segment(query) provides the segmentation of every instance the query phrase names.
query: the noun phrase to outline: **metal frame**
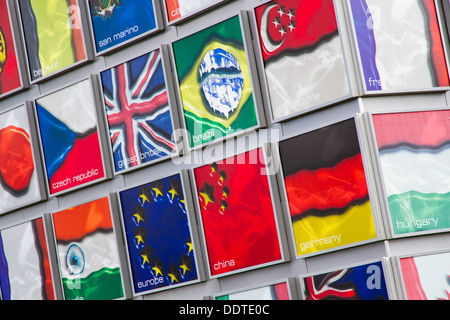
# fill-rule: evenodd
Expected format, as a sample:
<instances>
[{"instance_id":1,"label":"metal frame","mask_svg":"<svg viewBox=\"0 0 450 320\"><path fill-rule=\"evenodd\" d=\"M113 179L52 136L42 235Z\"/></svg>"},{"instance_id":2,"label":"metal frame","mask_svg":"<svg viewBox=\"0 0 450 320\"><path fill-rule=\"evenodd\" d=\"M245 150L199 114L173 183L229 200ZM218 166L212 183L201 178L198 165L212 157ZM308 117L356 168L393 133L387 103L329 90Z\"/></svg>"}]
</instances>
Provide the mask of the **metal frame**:
<instances>
[{"instance_id":1,"label":"metal frame","mask_svg":"<svg viewBox=\"0 0 450 320\"><path fill-rule=\"evenodd\" d=\"M429 252L423 252L411 254L405 254L392 257L392 262L394 274L395 283L397 287L398 293L398 298L402 300L408 300L405 286L403 274L400 262L401 259L406 258L412 258L428 256L432 256L442 254L446 254L450 255L450 250L433 250Z\"/></svg>"},{"instance_id":2,"label":"metal frame","mask_svg":"<svg viewBox=\"0 0 450 320\"><path fill-rule=\"evenodd\" d=\"M203 13L227 2L231 0L206 0L213 3L207 4L203 5L197 9L196 10L196 11L190 13L185 16L172 20L174 21L169 21L168 13L167 2L166 0L161 0L163 1L162 8L163 6L164 16L165 20L168 26L175 25L184 22L197 16L198 15Z\"/></svg>"},{"instance_id":3,"label":"metal frame","mask_svg":"<svg viewBox=\"0 0 450 320\"><path fill-rule=\"evenodd\" d=\"M19 27L17 16L15 14L16 12L15 3L11 2L11 0L0 0L5 2L7 9L7 13L9 17L9 24L11 32L13 39L13 44L16 57L16 61L18 66L17 74L18 73L20 80L20 86L10 91L2 93L0 91L0 100L8 96L12 95L25 89L29 87L27 75L27 64L25 61L23 53L24 52L21 40L18 33Z\"/></svg>"},{"instance_id":4,"label":"metal frame","mask_svg":"<svg viewBox=\"0 0 450 320\"><path fill-rule=\"evenodd\" d=\"M50 198L84 188L86 187L112 178L111 167L110 161L106 161L105 136L106 131L103 129L104 124L100 120L102 115L102 111L98 99L99 95L98 90L98 80L96 75L91 75L86 78L84 78L54 90L50 93L44 94L34 99L33 104L35 124L37 129L37 133L40 144L40 151L42 156L44 172L44 179L48 192ZM42 137L40 131L40 127L39 120L36 108L36 102L41 99L64 89L70 88L72 86L85 81L89 81L91 89L92 99L94 104L92 107L96 117L97 133L99 140L100 150L100 154L102 158L102 165L104 173L104 176L89 182L81 184L59 192L51 193L50 190L50 182L48 178L47 169L45 161L45 154L43 148Z\"/></svg>"},{"instance_id":5,"label":"metal frame","mask_svg":"<svg viewBox=\"0 0 450 320\"><path fill-rule=\"evenodd\" d=\"M0 215L40 202L47 199L47 194L46 187L44 183L44 178L43 165L40 153L40 149L37 134L37 129L34 122L32 118L33 114L32 107L30 102L26 102L23 104L15 107L1 114L0 113L0 118L10 113L18 111L23 108L27 116L26 123L28 127L27 130L30 136L30 141L32 150L32 154L35 171L33 174L35 177L39 195L37 198L31 201L13 206L0 211Z\"/></svg>"},{"instance_id":6,"label":"metal frame","mask_svg":"<svg viewBox=\"0 0 450 320\"><path fill-rule=\"evenodd\" d=\"M393 268L391 258L384 257L382 258L374 259L346 265L327 269L319 272L313 272L302 275L298 277L300 289L299 290L301 300L306 300L305 293L304 279L315 276L342 270L357 267L376 263L381 262L384 274L384 278L388 295L390 300L397 300L397 294L396 285L393 272Z\"/></svg>"},{"instance_id":7,"label":"metal frame","mask_svg":"<svg viewBox=\"0 0 450 320\"><path fill-rule=\"evenodd\" d=\"M76 62L71 65L58 70L48 75L40 77L40 78L33 80L32 73L29 63L29 53L26 45L27 41L24 30L25 28L22 21L22 15L20 7L20 1L30 1L28 0L14 0L16 3L17 11L17 15L20 22L19 24L23 49L24 49L25 58L28 69L28 79L30 84L34 84L42 82L60 75L65 73L69 70L76 68L92 60L93 60L92 48L91 43L87 30L88 23L86 14L84 14L86 11L84 5L84 1L80 0L76 0L78 9L79 9L80 19L81 32L83 40L85 59Z\"/></svg>"},{"instance_id":8,"label":"metal frame","mask_svg":"<svg viewBox=\"0 0 450 320\"><path fill-rule=\"evenodd\" d=\"M289 250L286 237L282 212L280 203L279 203L277 182L275 176L271 172L267 165L267 160L270 155L273 159L273 154L271 144L265 143L264 145L246 150L239 150L234 154L218 160L219 161L234 157L253 151L261 149L264 155L265 166L267 170L267 176L271 200L275 226L277 231L279 248L280 247L281 259L258 265L248 267L215 275L211 275L211 267L209 260L208 248L205 233L205 228L203 223L202 214L198 198L198 191L196 184L195 169L206 166L209 164L196 165L196 167L189 169L192 177L192 189L195 206L195 209L198 215L198 226L201 234L203 251L205 258L205 265L208 275L208 279L220 278L229 275L242 273L248 271L262 268L268 266L279 264L290 260Z\"/></svg>"},{"instance_id":9,"label":"metal frame","mask_svg":"<svg viewBox=\"0 0 450 320\"><path fill-rule=\"evenodd\" d=\"M385 236L378 200L376 187L373 182L371 156L368 151L365 131L359 113L352 116L350 115L334 120L326 122L322 124L298 133L293 134L282 138L276 145L276 156L280 169L277 175L280 185L280 195L281 201L284 205L286 227L289 231L290 235L291 243L295 251L295 255L297 259L305 258L319 255L330 252L333 252L382 240ZM319 250L315 252L299 255L297 248L293 227L290 215L289 203L286 188L281 157L279 150L279 145L284 141L289 140L308 133L352 119L354 122L358 137L359 145L363 163L371 209L372 209L372 215L377 236L374 238L336 247L329 249Z\"/></svg>"},{"instance_id":10,"label":"metal frame","mask_svg":"<svg viewBox=\"0 0 450 320\"><path fill-rule=\"evenodd\" d=\"M160 45L160 47L111 67L103 70L98 74L99 84L99 102L102 107L102 114L101 121L104 125L107 138L106 145L107 151L110 156L110 165L114 175L124 174L138 169L156 164L160 162L180 156L184 148L183 145L183 141L179 131L180 126L180 122L176 95L172 76L170 72L170 64L168 54L168 47L165 45ZM168 99L171 116L171 121L173 129L172 137L174 138L175 149L173 153L160 158L118 171L116 170L110 138L110 129L107 117L106 107L104 97L104 92L101 77L101 73L107 71L120 65L131 61L144 55L149 54L158 50L160 51L161 59Z\"/></svg>"},{"instance_id":11,"label":"metal frame","mask_svg":"<svg viewBox=\"0 0 450 320\"><path fill-rule=\"evenodd\" d=\"M115 300L121 300L131 298L131 289L130 280L127 276L129 273L128 268L128 264L124 262L126 257L125 255L123 230L118 226L120 226L118 214L118 201L116 193L109 193L104 196L91 199L81 203L77 203L72 206L64 208L60 208L56 211L46 214L48 221L48 225L53 235L53 243L59 276L59 282L61 290L61 298L65 299L63 280L61 274L60 257L58 253L58 245L53 216L67 210L99 200L107 198L109 203L109 209L113 228L112 232L116 243L118 264L120 265L121 281L124 296Z\"/></svg>"},{"instance_id":12,"label":"metal frame","mask_svg":"<svg viewBox=\"0 0 450 320\"><path fill-rule=\"evenodd\" d=\"M281 117L277 119L274 118L268 82L261 50L261 43L256 18L255 9L270 2L272 2L267 0L254 8L251 13L251 23L253 31L255 58L260 78L262 93L265 104L267 107L266 113L270 116L271 124L280 123L295 118L305 114L337 104L356 97L359 93L356 87L357 82L354 76L355 73L349 60L350 49L347 44L346 37L345 19L342 19L341 14L342 9L337 1L338 0L333 0L335 15L338 28L338 32L340 47L342 51L344 67L346 72L348 94L337 99L321 102L303 110L293 112L286 116ZM325 90L329 90L329 88L324 88Z\"/></svg>"},{"instance_id":13,"label":"metal frame","mask_svg":"<svg viewBox=\"0 0 450 320\"><path fill-rule=\"evenodd\" d=\"M370 96L400 94L406 94L428 92L444 92L450 90L450 86L442 87L419 88L415 89L395 90L367 90L365 81L365 77L361 61L361 57L359 49L358 40L356 35L350 2L352 0L339 0L344 2L345 12L347 16L348 26L350 37L351 38L352 54L358 75L357 76L360 82L359 85L362 91L362 95ZM447 33L443 26L443 20L441 6L438 0L434 0L438 21L439 29L441 36L441 40L444 52L446 65L447 65L447 74L450 78L450 68L448 55L449 49L449 44L443 39L447 39Z\"/></svg>"},{"instance_id":14,"label":"metal frame","mask_svg":"<svg viewBox=\"0 0 450 320\"><path fill-rule=\"evenodd\" d=\"M217 298L227 295L237 294L253 290L267 287L273 285L284 283L286 284L288 290L289 300L298 300L297 289L297 279L293 277L285 278L278 280L268 282L264 282L260 284L241 288L232 290L228 290L223 292L217 293L212 296L212 300L218 300Z\"/></svg>"},{"instance_id":15,"label":"metal frame","mask_svg":"<svg viewBox=\"0 0 450 320\"><path fill-rule=\"evenodd\" d=\"M93 19L90 8L90 0L85 0L86 4L86 13L88 17L90 36L92 40L92 47L94 51L96 56L100 56L109 54L113 52L152 35L161 31L164 30L164 25L162 19L160 2L156 0L150 0L153 4L153 10L155 22L156 26L155 27L125 41L119 43L107 49L99 51L97 47L98 42L95 36L95 33ZM129 18L132 19L132 17Z\"/></svg>"},{"instance_id":16,"label":"metal frame","mask_svg":"<svg viewBox=\"0 0 450 320\"><path fill-rule=\"evenodd\" d=\"M177 90L177 97L179 108L179 116L183 133L183 139L185 142L188 152L201 149L207 146L220 143L238 136L244 135L253 130L259 129L266 126L264 111L262 107L261 92L259 85L254 57L253 47L250 42L251 41L251 37L248 20L248 16L246 11L241 11L238 15L234 15L219 21L214 24L209 26L204 29L197 31L200 32L206 30L210 27L219 24L235 17L239 16L240 23L243 39L244 49L246 56L252 91L255 112L257 124L255 126L243 129L228 135L223 136L217 139L200 144L196 146L191 146L190 139L190 133L186 126L185 115L181 94L179 89L180 85L175 59L173 45L176 42L180 40L186 39L195 34L194 32L184 38L173 41L170 46L170 52L173 76Z\"/></svg>"},{"instance_id":17,"label":"metal frame","mask_svg":"<svg viewBox=\"0 0 450 320\"><path fill-rule=\"evenodd\" d=\"M385 228L389 237L392 238L403 238L418 235L422 235L442 233L449 231L450 227L441 229L434 230L410 232L402 234L394 234L394 230L390 211L387 199L385 183L381 163L379 151L377 146L375 129L373 123L373 115L386 114L395 114L408 113L425 112L442 111L449 110L448 107L438 108L425 107L418 109L401 110L377 111L367 111L362 115L368 138L370 151L374 170L374 178L377 190L378 190L380 200L380 204L383 215Z\"/></svg>"},{"instance_id":18,"label":"metal frame","mask_svg":"<svg viewBox=\"0 0 450 320\"><path fill-rule=\"evenodd\" d=\"M177 288L201 282L206 280L203 261L202 246L201 248L197 227L197 223L194 210L190 182L189 170L181 170L171 175L167 175L135 184L117 191L118 204L120 216L120 225L123 231L123 236L125 252L125 256L127 263L132 292L133 296L136 297ZM183 195L185 200L185 204L187 212L188 225L194 250L194 257L198 279L167 286L151 289L137 293L135 286L130 257L129 244L126 237L126 229L124 219L124 214L120 197L121 192L154 182L161 179L167 178L173 176L179 176L182 184Z\"/></svg>"}]
</instances>

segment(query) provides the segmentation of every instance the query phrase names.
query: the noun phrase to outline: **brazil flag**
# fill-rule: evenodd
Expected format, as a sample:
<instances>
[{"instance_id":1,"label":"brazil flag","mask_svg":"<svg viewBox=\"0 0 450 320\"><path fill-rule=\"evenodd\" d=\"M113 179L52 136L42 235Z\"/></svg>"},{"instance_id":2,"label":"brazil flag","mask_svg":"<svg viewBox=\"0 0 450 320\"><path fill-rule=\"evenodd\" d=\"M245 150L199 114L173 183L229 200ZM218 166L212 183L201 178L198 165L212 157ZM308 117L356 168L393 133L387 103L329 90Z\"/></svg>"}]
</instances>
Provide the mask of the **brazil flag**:
<instances>
[{"instance_id":1,"label":"brazil flag","mask_svg":"<svg viewBox=\"0 0 450 320\"><path fill-rule=\"evenodd\" d=\"M196 147L206 143L258 125L250 77L239 16L236 16L173 43L173 50L186 126L190 136L190 147Z\"/></svg>"}]
</instances>

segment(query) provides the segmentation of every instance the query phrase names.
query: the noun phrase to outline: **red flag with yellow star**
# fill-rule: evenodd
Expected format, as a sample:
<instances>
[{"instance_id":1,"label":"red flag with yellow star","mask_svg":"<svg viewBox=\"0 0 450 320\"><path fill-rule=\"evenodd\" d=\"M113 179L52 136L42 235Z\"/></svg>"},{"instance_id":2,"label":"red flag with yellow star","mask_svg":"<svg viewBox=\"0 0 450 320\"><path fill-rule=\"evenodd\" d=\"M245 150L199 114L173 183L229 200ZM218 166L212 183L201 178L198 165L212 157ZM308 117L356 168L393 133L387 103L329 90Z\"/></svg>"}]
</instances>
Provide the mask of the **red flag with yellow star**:
<instances>
[{"instance_id":1,"label":"red flag with yellow star","mask_svg":"<svg viewBox=\"0 0 450 320\"><path fill-rule=\"evenodd\" d=\"M282 259L278 233L269 185L262 149L258 149L219 162L203 166L195 169L196 183L207 247L211 274L212 276L269 263Z\"/></svg>"}]
</instances>

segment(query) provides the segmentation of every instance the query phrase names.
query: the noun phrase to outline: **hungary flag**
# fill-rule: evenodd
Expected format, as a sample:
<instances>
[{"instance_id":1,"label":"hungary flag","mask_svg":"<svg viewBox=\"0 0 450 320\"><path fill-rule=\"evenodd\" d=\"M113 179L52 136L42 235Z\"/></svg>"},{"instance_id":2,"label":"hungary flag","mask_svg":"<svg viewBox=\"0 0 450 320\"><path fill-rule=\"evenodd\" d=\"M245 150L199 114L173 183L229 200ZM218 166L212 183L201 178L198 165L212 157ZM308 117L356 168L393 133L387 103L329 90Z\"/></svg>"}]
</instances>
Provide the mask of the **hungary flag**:
<instances>
[{"instance_id":1,"label":"hungary flag","mask_svg":"<svg viewBox=\"0 0 450 320\"><path fill-rule=\"evenodd\" d=\"M114 234L108 196L79 206L55 213L53 217L61 277L63 284L64 295L66 300L104 300L122 298L124 294L121 278L121 272L116 239Z\"/></svg>"}]
</instances>

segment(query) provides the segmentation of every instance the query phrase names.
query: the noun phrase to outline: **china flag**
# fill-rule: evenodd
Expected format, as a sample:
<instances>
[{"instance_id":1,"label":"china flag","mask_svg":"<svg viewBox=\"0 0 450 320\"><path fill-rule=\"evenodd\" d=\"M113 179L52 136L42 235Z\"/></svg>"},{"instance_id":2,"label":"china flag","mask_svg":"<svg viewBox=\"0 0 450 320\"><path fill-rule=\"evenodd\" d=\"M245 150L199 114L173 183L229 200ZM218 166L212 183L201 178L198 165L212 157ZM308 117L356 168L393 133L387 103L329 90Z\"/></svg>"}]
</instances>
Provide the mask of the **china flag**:
<instances>
[{"instance_id":1,"label":"china flag","mask_svg":"<svg viewBox=\"0 0 450 320\"><path fill-rule=\"evenodd\" d=\"M303 51L313 48L323 40L338 33L333 1L331 0L300 1L284 0L270 2L255 9L256 17L259 28L259 34L263 53L263 57L266 62L282 53ZM301 19L297 18L301 15Z\"/></svg>"}]
</instances>

